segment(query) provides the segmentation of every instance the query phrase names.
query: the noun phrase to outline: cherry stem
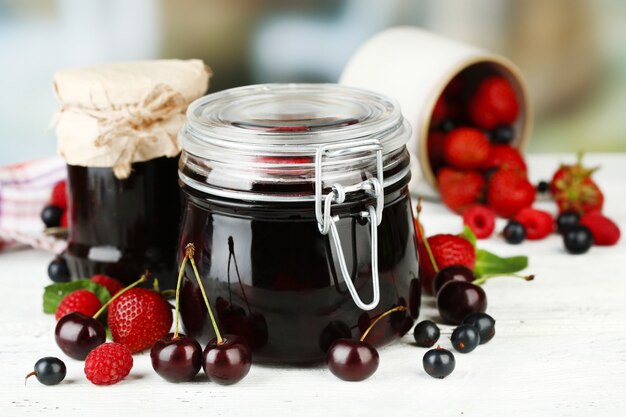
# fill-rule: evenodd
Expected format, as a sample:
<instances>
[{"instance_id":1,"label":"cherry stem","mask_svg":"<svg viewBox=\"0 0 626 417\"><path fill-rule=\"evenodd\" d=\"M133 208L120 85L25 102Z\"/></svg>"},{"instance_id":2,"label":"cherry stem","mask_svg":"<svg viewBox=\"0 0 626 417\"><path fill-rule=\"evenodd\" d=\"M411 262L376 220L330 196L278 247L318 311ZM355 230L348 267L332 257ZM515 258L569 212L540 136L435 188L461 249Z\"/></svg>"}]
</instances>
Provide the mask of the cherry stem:
<instances>
[{"instance_id":1,"label":"cherry stem","mask_svg":"<svg viewBox=\"0 0 626 417\"><path fill-rule=\"evenodd\" d=\"M417 215L416 217L419 230L423 242L428 254L431 263L436 274L439 272L439 268L436 262L430 246L427 238L425 235L423 228L419 219L419 216L421 212L422 207L421 205L422 201L422 197L419 197L418 201L417 210Z\"/></svg>"},{"instance_id":2,"label":"cherry stem","mask_svg":"<svg viewBox=\"0 0 626 417\"><path fill-rule=\"evenodd\" d=\"M175 320L173 340L177 340L179 337L179 311L180 289L183 275L185 266L188 258L186 253L181 264L177 281L175 296Z\"/></svg>"},{"instance_id":3,"label":"cherry stem","mask_svg":"<svg viewBox=\"0 0 626 417\"><path fill-rule=\"evenodd\" d=\"M25 386L26 384L26 383L29 377L36 375L36 373L37 372L33 371L29 373L25 376Z\"/></svg>"},{"instance_id":4,"label":"cherry stem","mask_svg":"<svg viewBox=\"0 0 626 417\"><path fill-rule=\"evenodd\" d=\"M97 319L106 309L111 303L122 295L129 290L146 281L148 273L147 270L138 280L123 289L116 294L97 311L93 316L94 319Z\"/></svg>"},{"instance_id":5,"label":"cherry stem","mask_svg":"<svg viewBox=\"0 0 626 417\"><path fill-rule=\"evenodd\" d=\"M375 319L366 330L361 337L360 340L362 342L364 341L371 330L380 320L392 313L400 311L405 311L408 309L404 306L398 306L384 312Z\"/></svg>"},{"instance_id":6,"label":"cherry stem","mask_svg":"<svg viewBox=\"0 0 626 417\"><path fill-rule=\"evenodd\" d=\"M487 280L498 277L510 277L522 279L526 281L531 281L536 277L533 275L526 275L526 276L518 274L512 273L508 274L486 274L472 281L472 284L479 285L480 285L484 284Z\"/></svg>"},{"instance_id":7,"label":"cherry stem","mask_svg":"<svg viewBox=\"0 0 626 417\"><path fill-rule=\"evenodd\" d=\"M214 316L209 302L203 285L201 280L194 260L195 249L194 244L190 243L186 245L186 255L189 259L191 264L197 281L207 308L216 336L218 345L220 345L224 343L223 339L221 335L216 321Z\"/></svg>"}]
</instances>

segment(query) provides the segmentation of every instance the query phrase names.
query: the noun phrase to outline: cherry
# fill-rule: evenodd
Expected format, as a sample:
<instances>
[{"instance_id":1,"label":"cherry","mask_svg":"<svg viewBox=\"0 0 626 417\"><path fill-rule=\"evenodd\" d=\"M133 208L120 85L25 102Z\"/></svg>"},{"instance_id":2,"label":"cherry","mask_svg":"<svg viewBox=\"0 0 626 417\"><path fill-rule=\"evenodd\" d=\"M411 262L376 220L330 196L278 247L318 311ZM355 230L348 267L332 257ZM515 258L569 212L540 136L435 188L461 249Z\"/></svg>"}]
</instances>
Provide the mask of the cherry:
<instances>
[{"instance_id":1,"label":"cherry","mask_svg":"<svg viewBox=\"0 0 626 417\"><path fill-rule=\"evenodd\" d=\"M45 385L55 385L61 382L66 377L66 366L64 362L55 357L45 357L40 359L35 363L33 372L26 375L25 380L34 375L39 382Z\"/></svg>"},{"instance_id":2,"label":"cherry","mask_svg":"<svg viewBox=\"0 0 626 417\"><path fill-rule=\"evenodd\" d=\"M438 292L444 284L450 281L458 281L471 282L475 280L476 278L472 270L462 265L450 265L439 270L435 276L433 283L433 293L437 294Z\"/></svg>"},{"instance_id":3,"label":"cherry","mask_svg":"<svg viewBox=\"0 0 626 417\"><path fill-rule=\"evenodd\" d=\"M236 383L245 377L250 370L252 358L250 349L244 338L236 335L225 335L211 340L204 349L202 365L205 372L209 379L223 385L228 385Z\"/></svg>"},{"instance_id":4,"label":"cherry","mask_svg":"<svg viewBox=\"0 0 626 417\"><path fill-rule=\"evenodd\" d=\"M192 380L199 371L201 366L202 358L202 350L200 344L194 339L181 334L175 335L170 333L166 338L161 339L154 344L151 349L150 355L153 368L159 376L170 382L183 382Z\"/></svg>"},{"instance_id":5,"label":"cherry","mask_svg":"<svg viewBox=\"0 0 626 417\"><path fill-rule=\"evenodd\" d=\"M103 324L98 320L79 312L74 312L65 315L57 322L55 330L55 339L57 344L64 353L73 359L84 360L93 349L105 342L106 338L106 333Z\"/></svg>"},{"instance_id":6,"label":"cherry","mask_svg":"<svg viewBox=\"0 0 626 417\"><path fill-rule=\"evenodd\" d=\"M485 313L472 313L463 319L463 324L469 324L475 327L478 331L480 335L480 344L484 344L491 340L495 335L495 320L489 315Z\"/></svg>"},{"instance_id":7,"label":"cherry","mask_svg":"<svg viewBox=\"0 0 626 417\"><path fill-rule=\"evenodd\" d=\"M346 381L360 381L368 378L377 370L379 363L379 355L376 349L370 344L360 340L342 339L338 339L333 344L328 351L327 358L329 368L332 373L339 378Z\"/></svg>"},{"instance_id":8,"label":"cherry","mask_svg":"<svg viewBox=\"0 0 626 417\"><path fill-rule=\"evenodd\" d=\"M460 324L465 317L471 313L480 312L485 312L487 305L487 299L484 290L479 286L470 282L456 281L449 281L441 287L437 295L437 306L442 319L446 322L452 324Z\"/></svg>"},{"instance_id":9,"label":"cherry","mask_svg":"<svg viewBox=\"0 0 626 417\"><path fill-rule=\"evenodd\" d=\"M63 352L72 358L79 360L84 360L91 351L96 347L105 342L106 338L106 333L104 327L98 318L112 302L128 290L147 280L146 274L139 279L139 280L120 291L116 294L95 313L93 318L78 312L74 312L64 315L57 323L55 329L55 339L57 344Z\"/></svg>"},{"instance_id":10,"label":"cherry","mask_svg":"<svg viewBox=\"0 0 626 417\"><path fill-rule=\"evenodd\" d=\"M338 339L332 344L327 353L327 363L331 372L340 379L348 381L360 381L368 378L377 370L379 363L379 356L377 350L370 344L365 341L372 328L381 320L388 315L397 312L405 312L407 308L401 305L390 309L379 315L369 326L358 341L345 338Z\"/></svg>"},{"instance_id":11,"label":"cherry","mask_svg":"<svg viewBox=\"0 0 626 417\"><path fill-rule=\"evenodd\" d=\"M248 373L250 369L252 360L251 351L248 342L243 337L227 334L222 336L214 316L198 271L194 260L195 250L194 244L190 243L185 246L185 257L181 266L181 275L187 258L189 260L206 306L208 314L214 329L216 337L208 343L204 350L203 355L202 366L206 374L211 380L224 385L234 384L244 378ZM176 323L178 323L178 314L177 319Z\"/></svg>"},{"instance_id":12,"label":"cherry","mask_svg":"<svg viewBox=\"0 0 626 417\"><path fill-rule=\"evenodd\" d=\"M423 358L423 366L425 371L431 376L435 378L444 378L451 374L455 368L455 359L453 353L440 347L436 347L438 348L427 351Z\"/></svg>"}]
</instances>

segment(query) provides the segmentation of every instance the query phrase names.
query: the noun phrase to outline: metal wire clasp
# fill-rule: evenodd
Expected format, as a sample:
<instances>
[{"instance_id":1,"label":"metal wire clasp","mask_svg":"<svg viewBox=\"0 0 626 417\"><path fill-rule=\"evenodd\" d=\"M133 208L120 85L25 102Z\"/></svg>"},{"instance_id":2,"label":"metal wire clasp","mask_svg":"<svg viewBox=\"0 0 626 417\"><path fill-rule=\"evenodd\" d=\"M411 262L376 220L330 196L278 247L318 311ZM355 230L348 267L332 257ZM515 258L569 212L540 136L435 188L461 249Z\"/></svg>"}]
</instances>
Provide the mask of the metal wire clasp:
<instances>
[{"instance_id":1,"label":"metal wire clasp","mask_svg":"<svg viewBox=\"0 0 626 417\"><path fill-rule=\"evenodd\" d=\"M341 273L353 300L358 307L367 311L374 309L380 301L380 294L378 264L378 247L377 226L381 223L384 204L382 157L382 147L378 139L367 139L362 141L321 146L317 149L315 163L315 208L319 231L326 236L330 230L330 237L335 247ZM368 205L367 210L359 213L361 217L368 220L371 226L371 262L373 295L371 303L366 304L361 300L351 279L347 266L336 224L340 217L332 215L332 205L344 203L347 192L363 191L376 199L375 205ZM339 184L334 184L330 192L323 197L322 167L324 158L329 156L370 151L376 159L376 175L354 185L346 186Z\"/></svg>"}]
</instances>

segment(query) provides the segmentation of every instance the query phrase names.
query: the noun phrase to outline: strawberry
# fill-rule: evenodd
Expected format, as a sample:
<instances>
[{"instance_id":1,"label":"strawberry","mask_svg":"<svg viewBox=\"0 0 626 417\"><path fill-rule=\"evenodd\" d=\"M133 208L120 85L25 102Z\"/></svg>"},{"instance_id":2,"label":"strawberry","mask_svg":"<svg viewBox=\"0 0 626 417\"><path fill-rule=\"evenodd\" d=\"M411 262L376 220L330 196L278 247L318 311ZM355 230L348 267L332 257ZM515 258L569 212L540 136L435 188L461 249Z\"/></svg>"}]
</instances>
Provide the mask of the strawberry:
<instances>
[{"instance_id":1,"label":"strawberry","mask_svg":"<svg viewBox=\"0 0 626 417\"><path fill-rule=\"evenodd\" d=\"M67 209L67 197L66 180L58 181L54 186L52 190L50 201L50 205L53 205L65 210Z\"/></svg>"},{"instance_id":2,"label":"strawberry","mask_svg":"<svg viewBox=\"0 0 626 417\"><path fill-rule=\"evenodd\" d=\"M577 212L581 215L595 211L601 211L604 200L604 195L598 186L591 177L596 168L588 168L582 165L582 154L579 154L576 164L572 165L561 165L554 175L550 183L550 189L560 212L567 211L573 211Z\"/></svg>"},{"instance_id":3,"label":"strawberry","mask_svg":"<svg viewBox=\"0 0 626 417\"><path fill-rule=\"evenodd\" d=\"M619 241L621 234L619 227L610 219L599 212L591 212L584 215L580 220L580 224L588 227L592 234L594 243L595 245L610 246L614 245Z\"/></svg>"},{"instance_id":4,"label":"strawberry","mask_svg":"<svg viewBox=\"0 0 626 417\"><path fill-rule=\"evenodd\" d=\"M535 198L536 189L526 178L513 171L507 170L499 170L491 176L488 186L487 195L488 206L494 210L499 216L507 218L512 217L523 208L531 206Z\"/></svg>"},{"instance_id":5,"label":"strawberry","mask_svg":"<svg viewBox=\"0 0 626 417\"><path fill-rule=\"evenodd\" d=\"M132 352L138 352L150 347L158 340L164 337L169 331L172 324L172 314L169 303L157 292L142 288L133 288L123 294L108 306L108 322L114 342L124 345Z\"/></svg>"},{"instance_id":6,"label":"strawberry","mask_svg":"<svg viewBox=\"0 0 626 417\"><path fill-rule=\"evenodd\" d=\"M431 126L437 126L441 124L445 118L447 114L447 104L444 96L442 94L436 101L432 112L431 119Z\"/></svg>"},{"instance_id":7,"label":"strawberry","mask_svg":"<svg viewBox=\"0 0 626 417\"><path fill-rule=\"evenodd\" d=\"M60 224L60 226L64 228L68 228L68 212L66 208L63 213L61 217Z\"/></svg>"},{"instance_id":8,"label":"strawberry","mask_svg":"<svg viewBox=\"0 0 626 417\"><path fill-rule=\"evenodd\" d=\"M84 289L78 289L66 295L61 301L57 308L55 316L56 320L60 319L68 313L79 312L87 316L92 317L102 306L100 299L92 292Z\"/></svg>"},{"instance_id":9,"label":"strawberry","mask_svg":"<svg viewBox=\"0 0 626 417\"><path fill-rule=\"evenodd\" d=\"M488 238L493 233L495 226L495 214L493 210L483 205L476 205L467 209L463 214L463 220L464 224L470 227L476 238L481 239Z\"/></svg>"},{"instance_id":10,"label":"strawberry","mask_svg":"<svg viewBox=\"0 0 626 417\"><path fill-rule=\"evenodd\" d=\"M528 207L522 209L515 215L514 220L520 223L524 226L526 233L526 238L530 240L537 240L545 238L553 232L555 228L555 222L551 214L548 212Z\"/></svg>"},{"instance_id":11,"label":"strawberry","mask_svg":"<svg viewBox=\"0 0 626 417\"><path fill-rule=\"evenodd\" d=\"M101 274L96 274L91 277L90 280L95 283L105 287L109 292L110 296L112 297L124 288L124 286L121 282L114 278Z\"/></svg>"},{"instance_id":12,"label":"strawberry","mask_svg":"<svg viewBox=\"0 0 626 417\"><path fill-rule=\"evenodd\" d=\"M522 156L518 150L508 145L496 145L491 147L489 156L483 166L487 169L502 169L515 171L525 176L527 171L527 166Z\"/></svg>"},{"instance_id":13,"label":"strawberry","mask_svg":"<svg viewBox=\"0 0 626 417\"><path fill-rule=\"evenodd\" d=\"M517 119L519 112L519 105L516 93L509 81L502 76L494 75L485 78L481 81L469 103L468 114L471 121L477 126L483 129L490 130L495 128L500 125L510 125Z\"/></svg>"},{"instance_id":14,"label":"strawberry","mask_svg":"<svg viewBox=\"0 0 626 417\"><path fill-rule=\"evenodd\" d=\"M476 257L475 250L471 243L466 239L462 237L448 234L439 234L431 236L427 239L435 261L439 269L443 268L450 265L463 265L473 270L475 265ZM433 294L433 283L435 275L435 271L424 242L421 242L418 247L420 274L422 289L428 294Z\"/></svg>"},{"instance_id":15,"label":"strawberry","mask_svg":"<svg viewBox=\"0 0 626 417\"><path fill-rule=\"evenodd\" d=\"M452 210L458 213L462 213L467 208L479 202L483 197L485 181L483 176L479 173L475 171L462 171L447 167L444 167L438 171L437 177L439 189L443 202Z\"/></svg>"},{"instance_id":16,"label":"strawberry","mask_svg":"<svg viewBox=\"0 0 626 417\"><path fill-rule=\"evenodd\" d=\"M446 136L443 146L443 153L445 161L449 164L455 167L465 169L473 169L482 168L489 156L491 145L486 135L481 131L477 129L466 127L462 127L451 130Z\"/></svg>"}]
</instances>

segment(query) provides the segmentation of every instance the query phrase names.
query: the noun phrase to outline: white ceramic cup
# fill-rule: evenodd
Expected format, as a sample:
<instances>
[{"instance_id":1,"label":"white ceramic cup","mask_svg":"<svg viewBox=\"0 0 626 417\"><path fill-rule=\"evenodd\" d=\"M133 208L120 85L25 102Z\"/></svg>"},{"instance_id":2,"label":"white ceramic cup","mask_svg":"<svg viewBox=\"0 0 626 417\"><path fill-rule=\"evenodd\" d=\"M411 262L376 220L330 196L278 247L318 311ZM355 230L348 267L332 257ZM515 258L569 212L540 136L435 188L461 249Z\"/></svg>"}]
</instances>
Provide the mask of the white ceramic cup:
<instances>
[{"instance_id":1,"label":"white ceramic cup","mask_svg":"<svg viewBox=\"0 0 626 417\"><path fill-rule=\"evenodd\" d=\"M480 65L498 73L508 79L516 91L520 105L520 115L514 126L517 134L512 145L522 150L528 142L532 125L532 117L526 84L519 69L507 59L479 48L454 41L414 27L395 27L376 34L362 45L350 59L339 80L342 84L374 90L397 100L400 104L404 116L410 123L413 131L412 138L407 145L412 157L412 179L410 188L413 193L426 197L437 198L436 180L430 165L427 153L427 144L430 120L436 101L450 81L463 70L473 66Z\"/></svg>"}]
</instances>

